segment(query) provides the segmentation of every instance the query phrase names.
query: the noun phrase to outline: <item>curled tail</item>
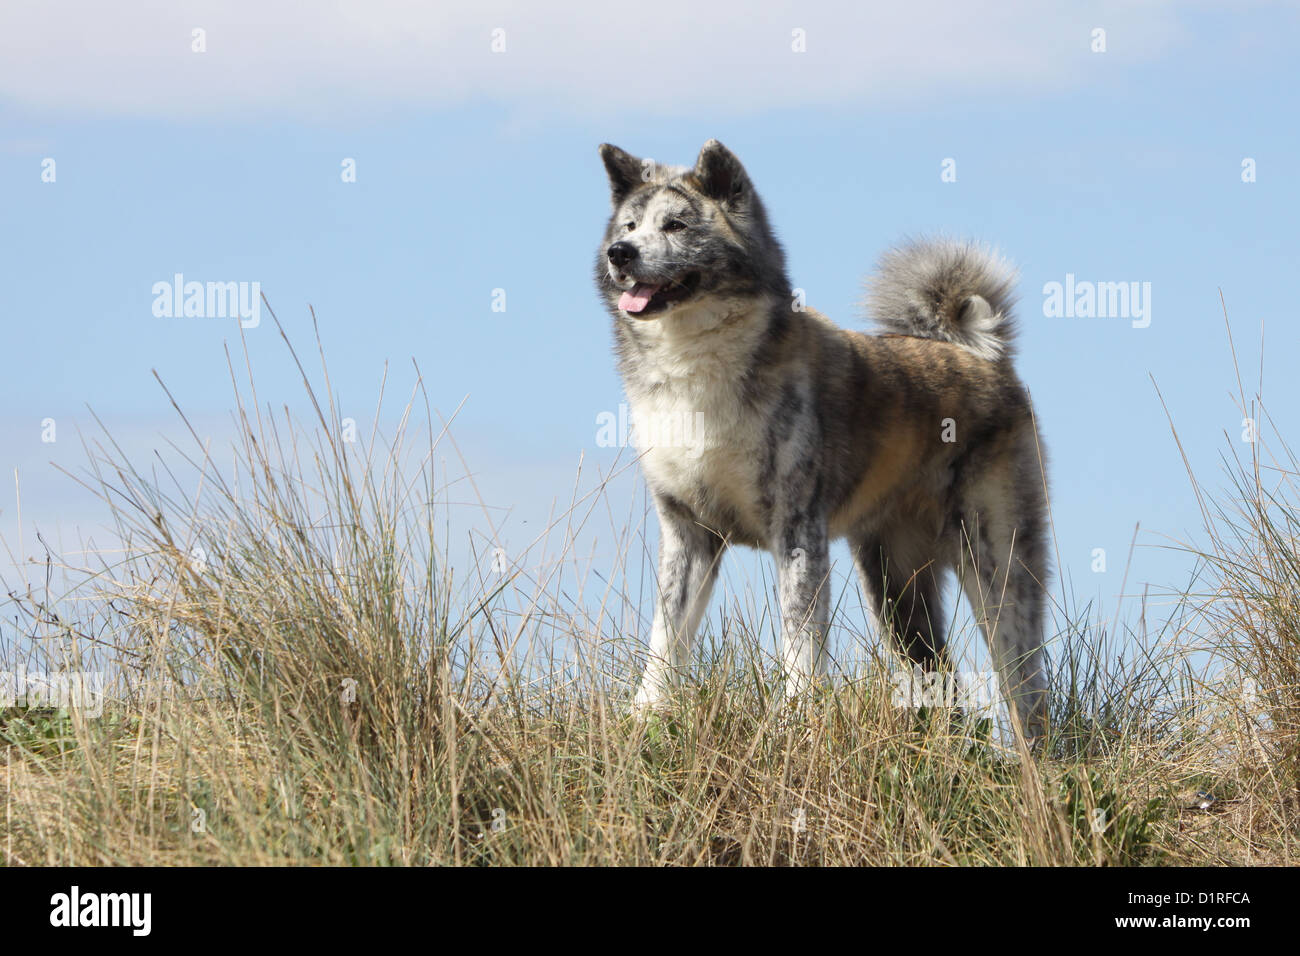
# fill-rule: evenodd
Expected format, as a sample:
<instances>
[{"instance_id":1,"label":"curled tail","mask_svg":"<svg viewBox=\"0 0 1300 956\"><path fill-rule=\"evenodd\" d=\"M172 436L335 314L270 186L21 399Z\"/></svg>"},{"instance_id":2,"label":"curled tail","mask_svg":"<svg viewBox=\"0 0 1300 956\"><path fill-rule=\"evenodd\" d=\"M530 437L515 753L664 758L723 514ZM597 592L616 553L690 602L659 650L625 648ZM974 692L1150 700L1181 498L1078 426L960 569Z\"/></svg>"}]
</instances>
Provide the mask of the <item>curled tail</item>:
<instances>
[{"instance_id":1,"label":"curled tail","mask_svg":"<svg viewBox=\"0 0 1300 956\"><path fill-rule=\"evenodd\" d=\"M1014 330L1011 312L1014 301L1015 269L995 251L971 242L938 239L911 241L882 255L875 275L869 280L865 306L870 317L888 332L953 342L990 361L1011 355Z\"/></svg>"}]
</instances>

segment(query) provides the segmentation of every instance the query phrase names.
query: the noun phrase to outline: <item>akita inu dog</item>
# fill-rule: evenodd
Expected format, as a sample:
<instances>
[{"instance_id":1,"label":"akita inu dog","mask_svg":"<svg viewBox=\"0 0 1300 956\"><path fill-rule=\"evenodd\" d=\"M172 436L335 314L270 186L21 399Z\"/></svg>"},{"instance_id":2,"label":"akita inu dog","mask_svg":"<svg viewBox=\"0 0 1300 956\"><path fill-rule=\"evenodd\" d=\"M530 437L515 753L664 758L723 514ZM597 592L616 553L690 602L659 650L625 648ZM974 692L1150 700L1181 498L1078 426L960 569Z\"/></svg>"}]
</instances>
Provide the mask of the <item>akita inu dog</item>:
<instances>
[{"instance_id":1,"label":"akita inu dog","mask_svg":"<svg viewBox=\"0 0 1300 956\"><path fill-rule=\"evenodd\" d=\"M634 701L644 708L663 702L690 660L695 631L709 598L723 548L734 542L768 550L777 561L786 691L799 695L825 673L830 539L845 536L880 627L909 661L929 672L941 663L946 645L939 589L945 573L955 570L982 626L1009 702L1031 740L1042 739L1047 717L1047 664L1043 641L1047 547L1045 469L1029 398L1010 361L1014 272L1002 259L978 246L944 240L911 243L886 254L869 288L868 309L883 331L874 335L841 329L797 300L763 205L739 159L715 140L705 144L693 168L657 166L607 144L599 147L612 189L613 211L597 256L594 278L614 322L617 359L638 431L663 435L656 421L691 421L690 446L649 444L640 459L660 520L659 583L648 665Z\"/></svg>"}]
</instances>

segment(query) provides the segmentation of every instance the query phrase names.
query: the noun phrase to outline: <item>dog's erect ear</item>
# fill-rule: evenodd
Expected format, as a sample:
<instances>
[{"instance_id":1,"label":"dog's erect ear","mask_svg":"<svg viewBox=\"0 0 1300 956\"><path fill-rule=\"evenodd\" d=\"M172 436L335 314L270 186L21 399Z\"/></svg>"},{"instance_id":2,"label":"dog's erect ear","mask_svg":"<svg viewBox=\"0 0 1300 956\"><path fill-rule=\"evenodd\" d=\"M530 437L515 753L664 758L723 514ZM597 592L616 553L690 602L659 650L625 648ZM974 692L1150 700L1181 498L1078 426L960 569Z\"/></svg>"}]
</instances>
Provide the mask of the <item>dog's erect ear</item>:
<instances>
[{"instance_id":1,"label":"dog's erect ear","mask_svg":"<svg viewBox=\"0 0 1300 956\"><path fill-rule=\"evenodd\" d=\"M716 139L711 139L702 147L693 173L703 193L710 198L725 203L741 201L747 197L751 189L750 180L738 158Z\"/></svg>"},{"instance_id":2,"label":"dog's erect ear","mask_svg":"<svg viewBox=\"0 0 1300 956\"><path fill-rule=\"evenodd\" d=\"M642 182L642 161L623 150L610 144L600 144L599 151L609 177L613 201L617 205L634 188Z\"/></svg>"}]
</instances>

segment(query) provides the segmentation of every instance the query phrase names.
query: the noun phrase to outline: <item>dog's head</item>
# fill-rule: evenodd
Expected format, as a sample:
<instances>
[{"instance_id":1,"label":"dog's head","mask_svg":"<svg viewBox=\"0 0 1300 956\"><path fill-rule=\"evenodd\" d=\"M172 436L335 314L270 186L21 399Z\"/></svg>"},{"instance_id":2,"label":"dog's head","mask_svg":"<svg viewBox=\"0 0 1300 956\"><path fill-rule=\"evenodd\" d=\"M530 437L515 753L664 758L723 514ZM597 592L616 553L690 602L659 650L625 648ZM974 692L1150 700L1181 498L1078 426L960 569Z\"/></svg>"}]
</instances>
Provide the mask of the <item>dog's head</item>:
<instances>
[{"instance_id":1,"label":"dog's head","mask_svg":"<svg viewBox=\"0 0 1300 956\"><path fill-rule=\"evenodd\" d=\"M770 293L783 296L790 294L783 253L771 230L762 204L739 160L717 140L711 140L703 146L694 168L665 166L637 158L607 143L599 148L609 178L613 210L596 262L596 282L612 313L634 319L661 319L681 308L715 299L736 299Z\"/></svg>"}]
</instances>

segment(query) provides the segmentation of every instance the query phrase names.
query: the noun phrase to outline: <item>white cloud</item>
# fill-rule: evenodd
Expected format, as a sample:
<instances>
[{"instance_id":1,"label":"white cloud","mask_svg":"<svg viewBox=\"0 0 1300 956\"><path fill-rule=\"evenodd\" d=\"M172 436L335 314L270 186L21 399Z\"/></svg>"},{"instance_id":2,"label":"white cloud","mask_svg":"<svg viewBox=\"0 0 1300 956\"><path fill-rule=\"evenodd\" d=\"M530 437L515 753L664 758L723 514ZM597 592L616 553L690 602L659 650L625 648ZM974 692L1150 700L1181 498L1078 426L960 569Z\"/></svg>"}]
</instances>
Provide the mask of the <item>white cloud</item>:
<instances>
[{"instance_id":1,"label":"white cloud","mask_svg":"<svg viewBox=\"0 0 1300 956\"><path fill-rule=\"evenodd\" d=\"M331 4L281 0L139 0L127 6L95 0L8 0L0 10L0 97L29 108L176 116L277 111L320 115L401 105L440 106L493 101L542 110L695 113L710 109L754 110L777 106L905 104L990 90L1031 93L1074 85L1133 61L1157 58L1181 35L1173 2L1101 2L1081 14L1070 4L1023 0L984 5L966 0L911 0L905 3L648 0L638 3L438 2L422 5L396 0L337 0ZM1108 30L1108 54L1089 53L1089 32L1098 25ZM207 53L191 53L191 30L205 29ZM792 52L793 30L806 30L807 53ZM493 29L504 29L506 53L491 52Z\"/></svg>"}]
</instances>

